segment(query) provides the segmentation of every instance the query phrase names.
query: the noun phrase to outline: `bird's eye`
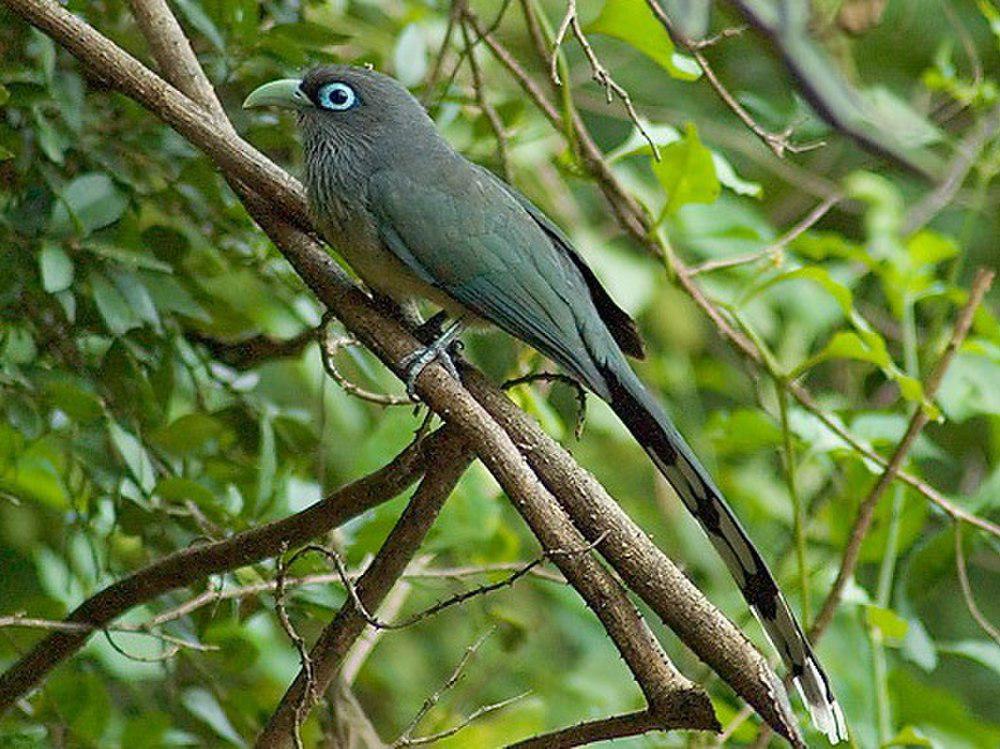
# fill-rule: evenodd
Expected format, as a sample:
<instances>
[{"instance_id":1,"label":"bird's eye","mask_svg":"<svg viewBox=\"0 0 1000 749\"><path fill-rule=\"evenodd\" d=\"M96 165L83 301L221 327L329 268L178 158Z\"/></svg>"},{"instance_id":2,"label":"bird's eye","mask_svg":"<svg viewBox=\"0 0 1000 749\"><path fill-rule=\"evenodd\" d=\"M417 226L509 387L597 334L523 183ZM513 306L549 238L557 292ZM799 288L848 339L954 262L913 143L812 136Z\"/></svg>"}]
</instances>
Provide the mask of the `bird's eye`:
<instances>
[{"instance_id":1,"label":"bird's eye","mask_svg":"<svg viewBox=\"0 0 1000 749\"><path fill-rule=\"evenodd\" d=\"M358 102L358 98L353 88L344 82L334 82L321 86L316 95L317 104L325 109L335 111L343 111L354 107Z\"/></svg>"}]
</instances>

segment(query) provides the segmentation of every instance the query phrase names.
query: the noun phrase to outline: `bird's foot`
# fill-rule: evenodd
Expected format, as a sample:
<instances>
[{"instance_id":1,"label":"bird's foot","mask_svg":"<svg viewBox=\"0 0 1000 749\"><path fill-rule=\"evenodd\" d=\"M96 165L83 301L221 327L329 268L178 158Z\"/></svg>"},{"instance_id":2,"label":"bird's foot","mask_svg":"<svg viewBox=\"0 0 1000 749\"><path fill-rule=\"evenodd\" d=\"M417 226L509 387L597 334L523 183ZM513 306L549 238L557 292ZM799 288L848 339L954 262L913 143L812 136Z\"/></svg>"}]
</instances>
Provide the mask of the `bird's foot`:
<instances>
[{"instance_id":1,"label":"bird's foot","mask_svg":"<svg viewBox=\"0 0 1000 749\"><path fill-rule=\"evenodd\" d=\"M458 319L436 337L431 343L404 358L399 365L405 374L406 393L414 401L418 400L415 388L417 379L426 367L435 361L439 361L453 378L460 382L460 377L449 350L456 349L460 346L460 342L456 340L464 328L462 321ZM439 329L444 318L435 314L422 328L432 323Z\"/></svg>"}]
</instances>

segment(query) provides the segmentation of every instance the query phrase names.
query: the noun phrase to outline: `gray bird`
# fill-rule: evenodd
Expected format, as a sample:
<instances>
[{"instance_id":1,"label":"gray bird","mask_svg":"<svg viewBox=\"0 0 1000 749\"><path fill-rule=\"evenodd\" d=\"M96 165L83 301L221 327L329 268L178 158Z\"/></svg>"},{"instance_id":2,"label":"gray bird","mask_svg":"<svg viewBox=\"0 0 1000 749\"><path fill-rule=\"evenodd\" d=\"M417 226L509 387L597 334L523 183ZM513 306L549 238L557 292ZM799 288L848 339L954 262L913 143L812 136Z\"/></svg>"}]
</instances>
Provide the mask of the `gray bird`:
<instances>
[{"instance_id":1,"label":"gray bird","mask_svg":"<svg viewBox=\"0 0 1000 749\"><path fill-rule=\"evenodd\" d=\"M371 289L401 303L417 298L429 299L457 321L410 362L408 388L425 365L438 357L447 364L447 348L466 323L489 322L541 351L609 403L706 532L791 673L819 729L833 742L848 738L844 718L820 664L765 563L709 475L659 405L631 369L625 356L643 357L643 346L634 321L612 299L563 232L529 200L489 171L466 160L442 138L420 103L397 81L370 70L338 65L312 69L300 80L278 80L259 87L245 100L244 107L274 106L295 109L303 139L307 192L318 228Z\"/></svg>"}]
</instances>

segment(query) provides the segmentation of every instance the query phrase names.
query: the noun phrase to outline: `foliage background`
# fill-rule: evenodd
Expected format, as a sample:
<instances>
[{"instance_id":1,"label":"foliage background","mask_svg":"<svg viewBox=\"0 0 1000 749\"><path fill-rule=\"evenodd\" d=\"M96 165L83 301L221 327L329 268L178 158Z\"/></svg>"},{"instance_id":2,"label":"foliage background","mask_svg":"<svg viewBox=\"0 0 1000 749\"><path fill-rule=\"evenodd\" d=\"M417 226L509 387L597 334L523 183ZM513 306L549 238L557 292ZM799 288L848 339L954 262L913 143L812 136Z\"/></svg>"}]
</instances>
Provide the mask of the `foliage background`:
<instances>
[{"instance_id":1,"label":"foliage background","mask_svg":"<svg viewBox=\"0 0 1000 749\"><path fill-rule=\"evenodd\" d=\"M409 408L382 408L352 398L325 376L310 333L322 312L201 155L133 103L106 92L48 40L0 11L0 254L0 613L56 619L110 580L174 549L286 515L385 462L408 442L422 419ZM936 361L974 266L998 264L1000 140L985 143L956 199L917 235L902 232L906 212L931 187L923 179L867 154L823 125L794 93L767 43L749 32L707 50L721 78L767 128L795 125L795 141L826 140L826 146L779 160L745 129L681 58L643 56L643 45L668 43L651 19L580 3L593 45L663 145L663 161L653 164L618 101L608 106L577 45L565 44L574 100L621 177L657 212L674 251L694 263L763 249L834 190L847 197L779 257L702 275L703 287L742 320L785 372L798 368L822 404L865 441L886 452L901 438L915 395L912 385ZM513 182L566 228L617 299L639 319L651 356L638 367L710 467L801 611L804 586L813 610L832 581L855 509L874 478L873 469L806 412L789 405L787 432L794 449L798 492L808 509L807 578L803 587L792 540L793 503L781 458L785 437L773 382L738 359L655 261L624 239L593 186L579 177L564 145L487 53L479 51L487 97L504 120ZM957 583L953 525L918 495L897 487L882 502L855 584L820 649L860 747L883 743L983 747L1000 745L1000 649L975 624ZM472 725L449 742L455 746L492 746L535 732L642 706L641 697L597 623L568 588L533 578L379 640L352 687L383 739L391 742L480 634L496 628L459 684L420 726L423 733L453 725L477 706L531 690L525 699ZM0 720L0 745L128 746L243 745L251 741L299 666L295 651L278 624L270 595L205 607L164 631L220 649L155 661L164 644L141 634L95 637L83 653L58 669L24 710ZM371 62L427 97L446 137L468 157L501 171L496 138L475 100L467 65L451 87L425 91L449 15L443 2L177 0L174 4L236 125L257 145L296 172L301 160L290 118L239 110L244 95L261 82L325 61ZM878 25L849 36L837 21L842 2L815 1L813 32L855 84L871 93L911 144L953 159L957 141L997 106L1000 15L991 1L893 0ZM591 398L583 439L573 440L573 393L559 386L514 391L519 401L562 439L716 603L759 638L721 564L640 451L603 405ZM970 511L995 518L1000 500L1000 339L995 292L944 383L938 402L942 415L911 452L908 467ZM448 503L424 549L429 570L530 560L538 548L484 470L474 465ZM997 539L963 532L971 584L986 618L1000 620ZM469 339L469 356L498 380L545 366L535 355L498 333ZM341 529L330 540L357 566L376 549L406 500L398 498ZM345 599L336 585L296 589L288 604L298 630L310 640ZM146 51L123 2L68 4L140 58ZM304 342L297 354L235 367L226 343L261 335ZM337 357L346 374L368 388L398 392L398 383L369 356L352 348ZM741 707L667 632L660 633L684 672L707 680L723 724ZM468 580L412 578L404 609L412 612L470 584ZM515 3L499 31L539 81L543 79ZM29 628L1 629L0 667L40 636ZM229 587L274 577L271 562L209 582ZM625 746L701 745L706 738L677 734L631 739ZM189 589L166 597L128 616L140 622L201 592ZM748 722L728 743L751 744L756 733ZM318 742L322 726L314 719L305 727L306 742ZM500 3L475 2L477 13L490 19ZM564 6L541 4L554 26ZM319 560L306 561L295 572L322 571ZM735 23L718 11L713 29Z\"/></svg>"}]
</instances>

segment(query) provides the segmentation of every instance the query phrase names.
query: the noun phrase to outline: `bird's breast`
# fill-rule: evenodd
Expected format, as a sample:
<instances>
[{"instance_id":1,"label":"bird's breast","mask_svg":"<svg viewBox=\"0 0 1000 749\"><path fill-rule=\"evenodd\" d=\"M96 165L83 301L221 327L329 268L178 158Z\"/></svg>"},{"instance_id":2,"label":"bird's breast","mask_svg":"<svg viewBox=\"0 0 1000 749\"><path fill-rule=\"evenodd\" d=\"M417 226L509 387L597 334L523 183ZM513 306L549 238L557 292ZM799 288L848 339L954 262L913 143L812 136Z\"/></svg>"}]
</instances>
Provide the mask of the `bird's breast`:
<instances>
[{"instance_id":1,"label":"bird's breast","mask_svg":"<svg viewBox=\"0 0 1000 749\"><path fill-rule=\"evenodd\" d=\"M327 200L320 211L313 205L314 219L324 238L341 256L368 287L399 302L414 299L428 300L444 309L453 317L468 316L469 312L463 305L421 279L400 260L384 245L376 225L369 212L363 206L348 206L338 200Z\"/></svg>"}]
</instances>

